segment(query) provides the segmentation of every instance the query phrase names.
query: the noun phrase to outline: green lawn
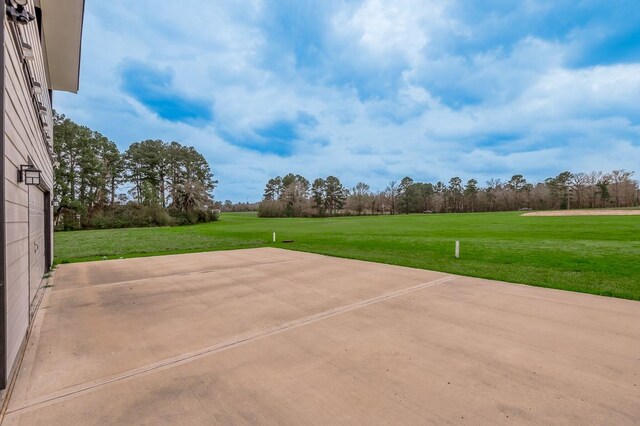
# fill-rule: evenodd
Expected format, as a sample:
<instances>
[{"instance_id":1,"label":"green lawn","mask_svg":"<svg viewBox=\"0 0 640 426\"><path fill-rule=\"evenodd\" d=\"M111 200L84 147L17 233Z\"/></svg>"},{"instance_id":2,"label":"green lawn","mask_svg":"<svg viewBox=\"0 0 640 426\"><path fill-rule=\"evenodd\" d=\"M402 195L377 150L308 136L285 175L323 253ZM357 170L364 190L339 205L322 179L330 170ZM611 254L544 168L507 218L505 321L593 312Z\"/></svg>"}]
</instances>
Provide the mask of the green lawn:
<instances>
[{"instance_id":1,"label":"green lawn","mask_svg":"<svg viewBox=\"0 0 640 426\"><path fill-rule=\"evenodd\" d=\"M185 227L129 229L70 232L55 233L56 261L60 263L101 259L270 246L427 269L534 285L640 300L640 216L524 217L517 213L501 213L352 217L317 219L261 219L252 214L223 214L219 222ZM454 256L454 240L461 241L461 258L457 261ZM271 231L277 231L278 243L271 243ZM289 244L281 243L284 239L296 241Z\"/></svg>"}]
</instances>

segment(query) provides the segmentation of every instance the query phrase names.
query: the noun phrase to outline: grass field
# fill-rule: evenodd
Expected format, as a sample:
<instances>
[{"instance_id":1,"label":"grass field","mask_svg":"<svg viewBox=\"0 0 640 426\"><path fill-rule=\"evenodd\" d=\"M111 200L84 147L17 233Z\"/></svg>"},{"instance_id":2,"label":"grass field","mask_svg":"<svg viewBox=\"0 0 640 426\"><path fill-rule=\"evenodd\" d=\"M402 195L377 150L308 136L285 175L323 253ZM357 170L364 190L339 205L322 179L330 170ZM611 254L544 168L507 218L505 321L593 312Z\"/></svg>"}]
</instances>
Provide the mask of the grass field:
<instances>
[{"instance_id":1,"label":"grass field","mask_svg":"<svg viewBox=\"0 0 640 426\"><path fill-rule=\"evenodd\" d=\"M640 216L523 217L518 213L500 213L352 217L317 219L261 219L252 214L223 214L219 222L185 227L128 229L55 233L56 261L61 263L113 258L270 246L447 272L519 283L640 300ZM461 259L454 259L454 240L461 241ZM271 231L277 231L278 243L271 243ZM281 243L284 239L296 241L292 243Z\"/></svg>"}]
</instances>

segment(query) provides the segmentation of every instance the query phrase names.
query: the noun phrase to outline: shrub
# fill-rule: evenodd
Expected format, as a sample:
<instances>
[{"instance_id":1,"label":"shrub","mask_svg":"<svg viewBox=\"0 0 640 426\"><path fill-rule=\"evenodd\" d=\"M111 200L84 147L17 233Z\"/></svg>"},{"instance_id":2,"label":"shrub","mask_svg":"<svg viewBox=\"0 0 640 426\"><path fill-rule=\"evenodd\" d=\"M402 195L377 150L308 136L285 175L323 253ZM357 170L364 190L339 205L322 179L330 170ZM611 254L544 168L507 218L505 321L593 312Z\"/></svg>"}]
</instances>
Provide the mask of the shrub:
<instances>
[{"instance_id":1,"label":"shrub","mask_svg":"<svg viewBox=\"0 0 640 426\"><path fill-rule=\"evenodd\" d=\"M185 225L210 222L219 220L219 213L214 210L197 210L188 212L182 211L173 208L168 210L168 212L174 220L177 225Z\"/></svg>"},{"instance_id":2,"label":"shrub","mask_svg":"<svg viewBox=\"0 0 640 426\"><path fill-rule=\"evenodd\" d=\"M215 210L201 210L186 212L171 208L166 210L158 206L150 206L131 203L124 205L120 205L99 211L86 218L84 223L80 223L80 216L72 211L65 211L59 218L56 225L56 230L103 229L138 227L145 227L185 225L215 221L219 220L219 212Z\"/></svg>"},{"instance_id":3,"label":"shrub","mask_svg":"<svg viewBox=\"0 0 640 426\"><path fill-rule=\"evenodd\" d=\"M265 200L260 203L258 210L258 217L284 217L286 214L284 206L280 202L272 200Z\"/></svg>"}]
</instances>

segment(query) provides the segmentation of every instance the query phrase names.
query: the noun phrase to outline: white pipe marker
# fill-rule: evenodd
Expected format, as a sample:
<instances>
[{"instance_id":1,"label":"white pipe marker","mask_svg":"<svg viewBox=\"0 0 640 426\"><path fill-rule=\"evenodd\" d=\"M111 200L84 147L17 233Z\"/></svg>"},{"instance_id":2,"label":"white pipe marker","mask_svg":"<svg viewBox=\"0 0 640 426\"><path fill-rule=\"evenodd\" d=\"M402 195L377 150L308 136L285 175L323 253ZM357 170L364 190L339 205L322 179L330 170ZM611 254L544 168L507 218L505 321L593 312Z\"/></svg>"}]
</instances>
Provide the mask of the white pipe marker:
<instances>
[{"instance_id":1,"label":"white pipe marker","mask_svg":"<svg viewBox=\"0 0 640 426\"><path fill-rule=\"evenodd\" d=\"M275 244L276 240L276 234L277 233L273 232L273 241Z\"/></svg>"},{"instance_id":2,"label":"white pipe marker","mask_svg":"<svg viewBox=\"0 0 640 426\"><path fill-rule=\"evenodd\" d=\"M457 260L460 256L460 243L461 242L457 241L455 243L455 257Z\"/></svg>"}]
</instances>

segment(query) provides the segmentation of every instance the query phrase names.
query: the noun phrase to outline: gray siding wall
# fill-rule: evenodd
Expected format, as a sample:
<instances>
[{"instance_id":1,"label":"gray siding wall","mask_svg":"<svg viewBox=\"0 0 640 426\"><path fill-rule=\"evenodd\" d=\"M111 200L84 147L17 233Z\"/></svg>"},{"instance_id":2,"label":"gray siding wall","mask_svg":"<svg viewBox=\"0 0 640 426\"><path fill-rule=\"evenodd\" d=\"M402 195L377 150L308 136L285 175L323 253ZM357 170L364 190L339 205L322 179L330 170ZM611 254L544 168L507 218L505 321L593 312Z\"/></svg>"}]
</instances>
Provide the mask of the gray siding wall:
<instances>
[{"instance_id":1,"label":"gray siding wall","mask_svg":"<svg viewBox=\"0 0 640 426\"><path fill-rule=\"evenodd\" d=\"M31 45L35 54L35 61L27 61L28 73L42 85L43 91L37 98L47 109L48 132L52 132L51 107L48 92L49 85L44 64L41 42L36 21L18 26L4 18L5 56L4 83L5 157L5 174L4 178L6 219L6 286L7 328L7 373L9 378L30 323L29 308L35 294L33 282L39 282L43 274L43 264L37 257L44 256L44 249L30 240L29 233L35 229L29 222L29 218L42 217L32 210L42 205L42 194L36 193L42 189L17 183L17 170L31 159L35 167L41 170L44 187L53 188L53 171L49 144L44 136L39 114L34 104L32 90L26 75L20 47L16 41L16 36ZM35 15L32 1L28 6ZM32 205L31 216L29 209Z\"/></svg>"}]
</instances>

